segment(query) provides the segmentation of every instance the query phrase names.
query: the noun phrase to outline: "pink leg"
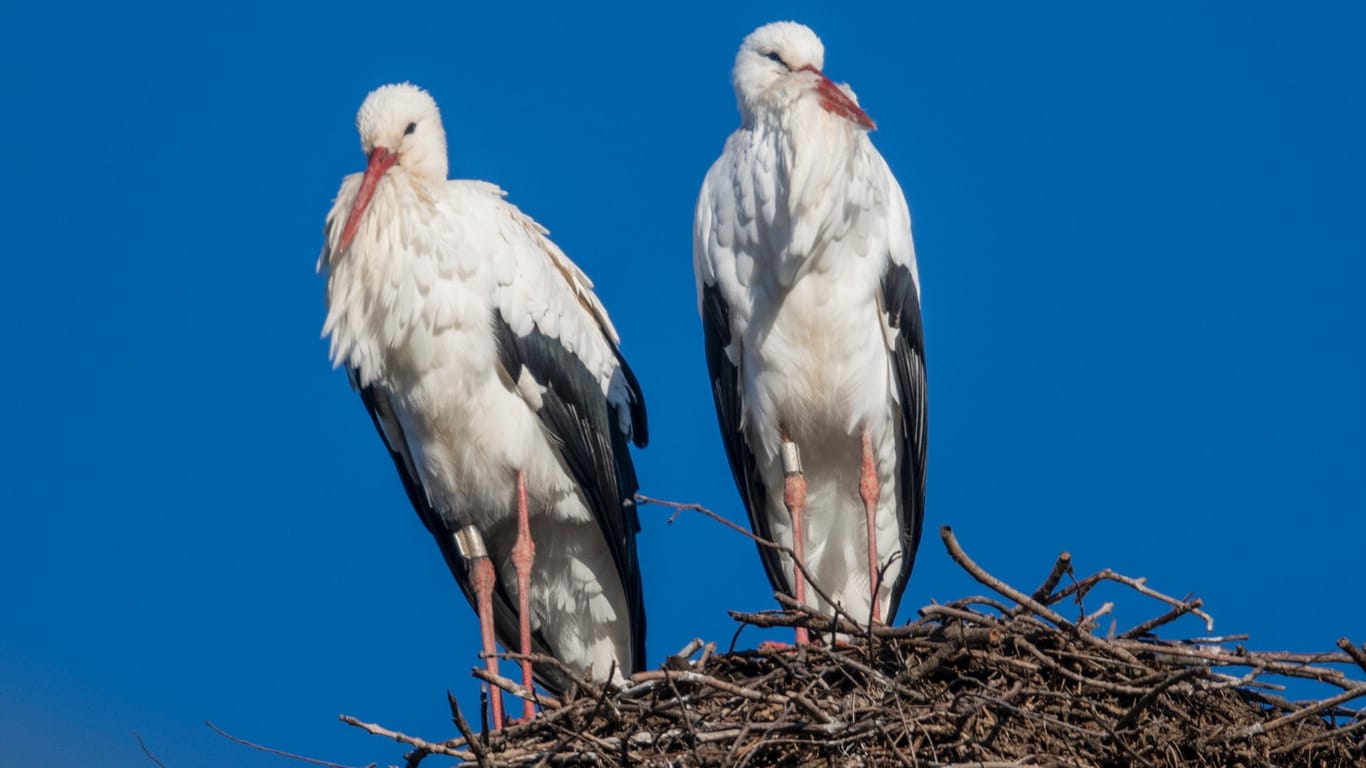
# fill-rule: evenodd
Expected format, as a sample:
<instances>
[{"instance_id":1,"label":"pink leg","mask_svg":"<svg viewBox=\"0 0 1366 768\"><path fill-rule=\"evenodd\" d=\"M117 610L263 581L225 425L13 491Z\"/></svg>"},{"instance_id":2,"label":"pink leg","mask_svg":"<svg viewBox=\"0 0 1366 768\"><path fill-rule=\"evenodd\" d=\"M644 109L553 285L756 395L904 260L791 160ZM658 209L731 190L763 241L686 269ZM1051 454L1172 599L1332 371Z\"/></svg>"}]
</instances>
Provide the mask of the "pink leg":
<instances>
[{"instance_id":1,"label":"pink leg","mask_svg":"<svg viewBox=\"0 0 1366 768\"><path fill-rule=\"evenodd\" d=\"M529 601L531 572L535 549L530 533L528 504L526 490L525 473L519 470L517 475L518 535L512 551L512 559L517 572L521 654L526 655L532 654ZM533 691L534 682L531 660L525 659L521 662L523 677L523 684L528 692ZM535 716L535 704L529 699L524 699L524 718L529 719Z\"/></svg>"},{"instance_id":2,"label":"pink leg","mask_svg":"<svg viewBox=\"0 0 1366 768\"><path fill-rule=\"evenodd\" d=\"M877 498L878 494L877 463L873 461L873 436L868 434L866 426L863 430L863 474L858 483L858 495L863 497L863 506L867 519L867 587L873 594L873 622L882 622L881 607L877 598Z\"/></svg>"},{"instance_id":3,"label":"pink leg","mask_svg":"<svg viewBox=\"0 0 1366 768\"><path fill-rule=\"evenodd\" d=\"M498 661L496 657L492 597L495 577L494 568L489 558L486 556L473 559L471 577L476 596L480 624L483 653L488 657L486 661L488 671L492 674L498 674ZM501 730L503 723L503 704L500 690L495 686L489 685L494 731Z\"/></svg>"},{"instance_id":4,"label":"pink leg","mask_svg":"<svg viewBox=\"0 0 1366 768\"><path fill-rule=\"evenodd\" d=\"M869 430L865 427L862 432L862 470L860 482L860 494L865 506L868 541L869 571L871 598L871 615L874 622L881 622L880 607L876 586L879 572L879 564L877 551L876 520L880 489Z\"/></svg>"},{"instance_id":5,"label":"pink leg","mask_svg":"<svg viewBox=\"0 0 1366 768\"><path fill-rule=\"evenodd\" d=\"M796 561L804 565L804 536L803 519L806 502L806 485L796 444L784 438L781 448L781 452L785 477L784 503L788 510L792 521L792 547ZM793 570L795 599L801 604L805 605L805 576L795 564ZM797 645L809 643L808 630L804 627L798 627L795 631Z\"/></svg>"}]
</instances>

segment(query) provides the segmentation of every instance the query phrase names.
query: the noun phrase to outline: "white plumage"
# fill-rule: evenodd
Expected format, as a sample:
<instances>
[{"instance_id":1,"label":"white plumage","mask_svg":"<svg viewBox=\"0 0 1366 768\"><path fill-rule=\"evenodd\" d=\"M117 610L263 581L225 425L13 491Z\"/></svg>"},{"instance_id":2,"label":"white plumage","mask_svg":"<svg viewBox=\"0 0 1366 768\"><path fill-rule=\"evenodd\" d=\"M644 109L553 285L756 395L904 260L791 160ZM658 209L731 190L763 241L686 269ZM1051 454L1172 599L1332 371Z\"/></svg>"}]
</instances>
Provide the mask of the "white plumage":
<instances>
[{"instance_id":1,"label":"white plumage","mask_svg":"<svg viewBox=\"0 0 1366 768\"><path fill-rule=\"evenodd\" d=\"M923 512L926 443L925 382L918 279L907 205L899 185L867 135L873 125L847 86L836 86L822 74L824 48L812 30L789 21L762 26L745 39L736 58L733 79L743 121L706 177L696 208L694 262L718 419L736 480L758 535L793 545L791 503L796 479L806 483L802 558L814 579L854 620L867 621L875 570L883 571L875 611L888 621L894 615L918 546ZM760 548L773 588L792 594L800 589L789 557ZM799 448L802 473L785 472L781 453L784 441ZM872 511L876 568L870 568L867 514ZM827 612L830 607L809 591L804 602ZM871 459L865 484L863 439L866 434Z\"/></svg>"},{"instance_id":2,"label":"white plumage","mask_svg":"<svg viewBox=\"0 0 1366 768\"><path fill-rule=\"evenodd\" d=\"M369 95L356 118L370 169L345 178L329 216L319 271L326 274L328 311L324 326L334 364L347 367L392 455L414 506L433 535L472 604L477 604L477 574L471 570L483 545L494 565L497 636L506 647L517 649L517 577L513 554L518 532L517 478L524 478L535 558L529 593L532 646L598 678L635 671L643 663L644 617L634 539L638 524L631 499L636 483L626 444L646 442L645 408L638 385L618 350L618 336L589 281L534 221L506 201L500 188L482 181L447 180L445 138L436 104L426 92L405 84L382 87ZM555 689L564 685L553 670L537 668L538 678Z\"/></svg>"}]
</instances>

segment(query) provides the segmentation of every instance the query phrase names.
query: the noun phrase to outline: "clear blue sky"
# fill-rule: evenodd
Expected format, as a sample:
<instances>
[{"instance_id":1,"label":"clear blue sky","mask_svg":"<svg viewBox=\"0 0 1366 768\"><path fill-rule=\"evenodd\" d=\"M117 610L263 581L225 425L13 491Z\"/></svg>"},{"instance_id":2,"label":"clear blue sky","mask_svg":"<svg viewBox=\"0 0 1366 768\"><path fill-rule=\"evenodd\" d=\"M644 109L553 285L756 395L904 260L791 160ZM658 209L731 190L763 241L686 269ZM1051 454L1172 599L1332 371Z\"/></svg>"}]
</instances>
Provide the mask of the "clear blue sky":
<instances>
[{"instance_id":1,"label":"clear blue sky","mask_svg":"<svg viewBox=\"0 0 1366 768\"><path fill-rule=\"evenodd\" d=\"M824 37L829 75L852 84L879 128L874 138L909 196L924 289L932 426L926 540L902 610L979 591L946 557L933 531L951 523L976 559L1015 584L1034 585L1063 548L1084 572L1110 566L1171 592L1202 594L1221 632L1250 632L1257 646L1325 650L1343 633L1366 641L1366 342L1366 52L1366 17L1358 4L898 4L881 10L813 3L682 3L660 10L448 3L155 6L20 4L6 11L0 201L5 270L0 320L8 367L0 383L0 584L0 765L148 766L128 732L136 729L170 768L282 765L210 734L202 719L265 744L355 765L396 762L401 748L336 723L341 711L434 739L452 735L443 694L450 687L473 709L476 624L404 494L360 404L325 358L321 281L313 272L324 217L342 176L363 168L353 114L370 88L406 78L430 89L444 111L454 174L499 182L596 281L650 401L653 445L636 456L644 493L703 503L743 520L713 421L691 276L690 219L701 178L738 122L728 72L741 37L763 22L795 17ZM706 520L647 509L641 541L653 663L697 635L727 643L734 628L723 611L772 605L753 545ZM1158 610L1126 595L1117 610L1122 628Z\"/></svg>"}]
</instances>

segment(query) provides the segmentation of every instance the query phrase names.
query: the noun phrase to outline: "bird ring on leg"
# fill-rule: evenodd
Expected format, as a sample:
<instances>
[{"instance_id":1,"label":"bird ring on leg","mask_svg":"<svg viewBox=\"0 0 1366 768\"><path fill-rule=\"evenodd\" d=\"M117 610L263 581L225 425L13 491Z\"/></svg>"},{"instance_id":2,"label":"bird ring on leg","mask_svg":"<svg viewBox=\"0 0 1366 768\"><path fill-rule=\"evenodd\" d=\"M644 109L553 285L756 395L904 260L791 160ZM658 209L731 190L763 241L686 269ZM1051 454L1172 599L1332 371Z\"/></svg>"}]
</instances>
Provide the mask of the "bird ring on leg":
<instances>
[{"instance_id":1,"label":"bird ring on leg","mask_svg":"<svg viewBox=\"0 0 1366 768\"><path fill-rule=\"evenodd\" d=\"M802 469L799 449L795 442L787 441L781 442L780 453L784 474L787 475L802 474Z\"/></svg>"},{"instance_id":2,"label":"bird ring on leg","mask_svg":"<svg viewBox=\"0 0 1366 768\"><path fill-rule=\"evenodd\" d=\"M463 558L468 561L489 557L485 543L478 529L472 525L465 525L453 534L457 548Z\"/></svg>"}]
</instances>

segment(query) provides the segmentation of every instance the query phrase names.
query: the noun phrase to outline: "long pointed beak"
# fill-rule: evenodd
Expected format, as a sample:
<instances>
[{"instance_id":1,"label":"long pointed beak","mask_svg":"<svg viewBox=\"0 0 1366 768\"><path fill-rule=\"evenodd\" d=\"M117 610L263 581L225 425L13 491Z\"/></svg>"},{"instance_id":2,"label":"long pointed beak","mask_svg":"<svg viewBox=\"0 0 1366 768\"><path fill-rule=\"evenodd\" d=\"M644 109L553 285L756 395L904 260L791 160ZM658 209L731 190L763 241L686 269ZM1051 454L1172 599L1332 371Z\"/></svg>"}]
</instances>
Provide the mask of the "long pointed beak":
<instances>
[{"instance_id":1,"label":"long pointed beak","mask_svg":"<svg viewBox=\"0 0 1366 768\"><path fill-rule=\"evenodd\" d=\"M368 163L360 187L347 218L338 248L343 251L347 248L358 230L361 219L370 202L378 182L383 175L397 162L398 156L383 147L376 146L370 153Z\"/></svg>"},{"instance_id":2,"label":"long pointed beak","mask_svg":"<svg viewBox=\"0 0 1366 768\"><path fill-rule=\"evenodd\" d=\"M802 71L808 71L813 73L818 77L817 88L822 107L828 112L847 119L867 130L876 130L876 123L842 90L819 70L809 65L801 68Z\"/></svg>"}]
</instances>

